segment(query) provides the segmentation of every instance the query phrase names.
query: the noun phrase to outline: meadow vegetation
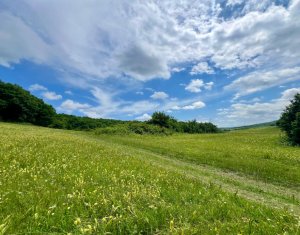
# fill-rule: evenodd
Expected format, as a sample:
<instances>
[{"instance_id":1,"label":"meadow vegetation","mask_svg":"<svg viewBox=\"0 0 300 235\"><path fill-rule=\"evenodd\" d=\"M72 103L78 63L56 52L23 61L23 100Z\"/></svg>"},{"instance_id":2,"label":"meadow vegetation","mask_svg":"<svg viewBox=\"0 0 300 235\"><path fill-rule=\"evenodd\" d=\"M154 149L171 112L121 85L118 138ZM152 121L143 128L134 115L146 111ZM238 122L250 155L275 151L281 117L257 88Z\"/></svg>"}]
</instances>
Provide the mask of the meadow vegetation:
<instances>
[{"instance_id":1,"label":"meadow vegetation","mask_svg":"<svg viewBox=\"0 0 300 235\"><path fill-rule=\"evenodd\" d=\"M191 162L195 164L203 164L246 175L255 179L295 188L300 189L300 148L284 145L281 141L283 134L277 127L264 127L262 128L257 128L226 132L215 134L204 134L186 135L176 134L171 137L155 136L146 136L142 138L133 135L125 137L119 136L106 136L105 138L123 145L134 146L174 158Z\"/></svg>"},{"instance_id":2,"label":"meadow vegetation","mask_svg":"<svg viewBox=\"0 0 300 235\"><path fill-rule=\"evenodd\" d=\"M0 233L45 233L102 234L106 233L121 234L300 234L300 214L282 205L292 205L299 206L299 197L294 194L294 200L280 197L290 191L297 192L299 163L299 151L294 148L280 145L278 136L279 132L275 128L232 132L215 135L211 134L195 135L179 134L168 136L151 136L129 135L125 137L118 137L114 135L94 135L90 133L60 130L23 125L0 123ZM233 173L237 171L246 176L250 175L244 162L253 162L251 168L256 171L257 181L265 179L273 184L264 184L254 190L254 182ZM259 172L268 161L276 166L269 169L272 181ZM275 193L278 197L275 204L265 203L262 199L275 198ZM291 169L287 172L280 171L279 167L285 164ZM273 183L283 185L282 193ZM272 188L268 195L262 192L268 188ZM259 149L263 144L268 149ZM218 179L223 180L221 184L216 183ZM230 180L236 179L233 185Z\"/></svg>"}]
</instances>

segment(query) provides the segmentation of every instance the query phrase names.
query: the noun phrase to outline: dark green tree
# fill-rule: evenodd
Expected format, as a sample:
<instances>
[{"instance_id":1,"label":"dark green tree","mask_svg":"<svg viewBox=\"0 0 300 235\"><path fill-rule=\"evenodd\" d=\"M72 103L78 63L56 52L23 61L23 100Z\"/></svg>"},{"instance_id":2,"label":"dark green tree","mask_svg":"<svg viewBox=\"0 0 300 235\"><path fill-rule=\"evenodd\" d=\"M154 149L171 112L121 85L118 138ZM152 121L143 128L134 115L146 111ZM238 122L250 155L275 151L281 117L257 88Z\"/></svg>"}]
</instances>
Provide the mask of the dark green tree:
<instances>
[{"instance_id":1,"label":"dark green tree","mask_svg":"<svg viewBox=\"0 0 300 235\"><path fill-rule=\"evenodd\" d=\"M300 144L300 94L296 94L294 98L284 111L281 116L277 123L278 126L284 131L285 131L288 137L292 144Z\"/></svg>"},{"instance_id":2,"label":"dark green tree","mask_svg":"<svg viewBox=\"0 0 300 235\"><path fill-rule=\"evenodd\" d=\"M172 119L171 117L163 112L154 112L152 115L151 119L148 122L151 124L157 125L161 127L169 128L170 127L170 123Z\"/></svg>"},{"instance_id":3,"label":"dark green tree","mask_svg":"<svg viewBox=\"0 0 300 235\"><path fill-rule=\"evenodd\" d=\"M27 91L20 87L20 86L0 81L0 120L6 121L19 122L24 122L31 123L37 125L46 126L50 125L55 114L56 114L54 108L50 105L46 104L40 99L32 95Z\"/></svg>"}]
</instances>

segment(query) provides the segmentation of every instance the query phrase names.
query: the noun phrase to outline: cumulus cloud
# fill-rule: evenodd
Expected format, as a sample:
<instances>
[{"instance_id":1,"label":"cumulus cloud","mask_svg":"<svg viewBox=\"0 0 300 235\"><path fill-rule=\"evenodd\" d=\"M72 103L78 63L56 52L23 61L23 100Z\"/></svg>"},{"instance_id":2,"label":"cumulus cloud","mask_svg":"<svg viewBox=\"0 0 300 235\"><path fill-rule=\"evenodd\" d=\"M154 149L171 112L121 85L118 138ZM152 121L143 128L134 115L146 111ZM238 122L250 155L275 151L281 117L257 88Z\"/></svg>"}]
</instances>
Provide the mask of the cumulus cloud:
<instances>
[{"instance_id":1,"label":"cumulus cloud","mask_svg":"<svg viewBox=\"0 0 300 235\"><path fill-rule=\"evenodd\" d=\"M154 92L151 96L152 99L161 99L161 100L165 99L169 97L168 94L167 94L164 92Z\"/></svg>"},{"instance_id":2,"label":"cumulus cloud","mask_svg":"<svg viewBox=\"0 0 300 235\"><path fill-rule=\"evenodd\" d=\"M62 96L52 91L49 91L48 88L43 86L39 84L33 84L29 86L28 90L32 92L39 92L39 93L44 99L51 100L58 100L62 99Z\"/></svg>"},{"instance_id":3,"label":"cumulus cloud","mask_svg":"<svg viewBox=\"0 0 300 235\"><path fill-rule=\"evenodd\" d=\"M58 94L54 93L56 92L47 91L45 92L44 92L41 94L43 98L47 99L48 100L58 100L62 99L62 96Z\"/></svg>"},{"instance_id":4,"label":"cumulus cloud","mask_svg":"<svg viewBox=\"0 0 300 235\"><path fill-rule=\"evenodd\" d=\"M146 113L142 115L135 118L137 120L142 121L146 121L151 119L151 116L148 114Z\"/></svg>"},{"instance_id":5,"label":"cumulus cloud","mask_svg":"<svg viewBox=\"0 0 300 235\"><path fill-rule=\"evenodd\" d=\"M193 66L190 73L191 75L195 75L204 73L209 74L213 74L214 72L214 70L209 66L207 62L202 62L198 63L199 64Z\"/></svg>"},{"instance_id":6,"label":"cumulus cloud","mask_svg":"<svg viewBox=\"0 0 300 235\"><path fill-rule=\"evenodd\" d=\"M48 64L54 67L85 75L87 80L91 77L102 79L127 75L139 80L144 81L155 78L169 78L172 71L176 72L177 64L186 64L190 62L201 61L194 69L193 73L203 72L212 73L212 69L208 67L205 61L209 60L216 68L227 69L241 69L271 65L285 64L291 67L298 63L296 59L300 57L300 49L298 45L300 34L299 18L300 14L299 0L293 0L288 7L281 5L273 5L272 1L262 0L241 1L233 0L229 1L223 7L214 1L205 0L187 1L142 1L134 0L129 2L117 0L92 1L88 4L79 0L74 0L71 5L67 2L26 0L2 2L0 38L2 43L0 47L0 64L5 66L25 60ZM243 8L243 15L233 12L231 18L222 18L229 6L232 12L232 5L241 4Z\"/></svg>"},{"instance_id":7,"label":"cumulus cloud","mask_svg":"<svg viewBox=\"0 0 300 235\"><path fill-rule=\"evenodd\" d=\"M34 92L40 92L42 93L38 93L45 99L50 100L58 100L62 99L62 96L52 91L49 91L46 87L39 84L34 84L28 87L29 91Z\"/></svg>"},{"instance_id":8,"label":"cumulus cloud","mask_svg":"<svg viewBox=\"0 0 300 235\"><path fill-rule=\"evenodd\" d=\"M60 105L58 109L63 112L69 113L75 111L82 111L87 109L91 107L90 105L85 103L81 103L68 99L67 99Z\"/></svg>"},{"instance_id":9,"label":"cumulus cloud","mask_svg":"<svg viewBox=\"0 0 300 235\"><path fill-rule=\"evenodd\" d=\"M45 87L41 85L37 84L32 84L34 85L30 85L29 90L29 91L33 92L34 91L45 91L49 90Z\"/></svg>"},{"instance_id":10,"label":"cumulus cloud","mask_svg":"<svg viewBox=\"0 0 300 235\"><path fill-rule=\"evenodd\" d=\"M144 49L135 45L127 51L125 51L121 58L120 64L120 68L127 74L137 79L142 80L148 80L157 77L162 78L166 78L166 79L170 77L170 73L167 65L162 59L159 55L155 55L153 52Z\"/></svg>"},{"instance_id":11,"label":"cumulus cloud","mask_svg":"<svg viewBox=\"0 0 300 235\"><path fill-rule=\"evenodd\" d=\"M71 5L69 1L59 1L18 0L20 1L0 1L0 66L11 67L23 61L29 61L50 66L64 73L64 82L83 87L90 92L96 104L80 110L86 115L95 117L127 114L142 115L156 109L170 109L177 106L181 109L193 109L196 99L177 103L167 99L158 102L154 100L126 101L117 98L117 91L121 87L120 83L130 86L133 80L138 83L158 78L169 79L172 74L195 65L190 71L192 75L203 73L211 74L224 69L226 73L239 72L243 75L224 89L236 93L236 98L294 81L298 81L300 50L299 44L300 32L300 0L282 1L260 0L235 0L221 1L199 0L192 1L186 0L179 1L169 0L159 1L155 0L145 1L134 0L130 1L115 0L89 1L73 0ZM205 83L200 79L193 79L186 87L187 91L198 93L205 89L211 89L214 83ZM109 89L101 83L105 80L114 81ZM101 86L94 86L95 82ZM49 90L38 90L45 92Z\"/></svg>"},{"instance_id":12,"label":"cumulus cloud","mask_svg":"<svg viewBox=\"0 0 300 235\"><path fill-rule=\"evenodd\" d=\"M253 124L271 121L277 120L280 116L284 109L289 103L292 98L296 95L294 94L300 93L300 88L292 88L286 90L282 92L280 97L269 102L256 102L251 104L243 103L238 102L233 104L228 108L224 108L219 110L219 116L222 117L220 123L221 127L225 122L229 126L236 126L248 124Z\"/></svg>"},{"instance_id":13,"label":"cumulus cloud","mask_svg":"<svg viewBox=\"0 0 300 235\"><path fill-rule=\"evenodd\" d=\"M202 89L212 90L211 89L214 83L212 82L204 83L204 81L200 79L192 79L188 85L186 85L185 90L186 90L193 93L198 93L202 91Z\"/></svg>"},{"instance_id":14,"label":"cumulus cloud","mask_svg":"<svg viewBox=\"0 0 300 235\"><path fill-rule=\"evenodd\" d=\"M204 102L200 101L195 101L197 102L193 102L192 104L181 106L175 106L170 109L177 110L191 110L204 108L206 106Z\"/></svg>"}]
</instances>

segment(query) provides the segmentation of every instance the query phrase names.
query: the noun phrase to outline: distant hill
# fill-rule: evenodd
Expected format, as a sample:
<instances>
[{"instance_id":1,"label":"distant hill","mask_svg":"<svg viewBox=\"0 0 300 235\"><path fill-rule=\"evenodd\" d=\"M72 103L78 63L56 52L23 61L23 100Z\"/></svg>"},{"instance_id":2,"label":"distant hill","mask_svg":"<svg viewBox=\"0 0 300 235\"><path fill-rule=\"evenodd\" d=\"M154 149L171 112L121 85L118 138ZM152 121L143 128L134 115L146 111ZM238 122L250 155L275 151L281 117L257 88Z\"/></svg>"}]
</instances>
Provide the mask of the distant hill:
<instances>
[{"instance_id":1,"label":"distant hill","mask_svg":"<svg viewBox=\"0 0 300 235\"><path fill-rule=\"evenodd\" d=\"M244 129L257 128L261 127L276 126L276 122L278 121L273 121L269 122L261 123L250 125L236 127L222 128L220 129L227 130L237 130Z\"/></svg>"}]
</instances>

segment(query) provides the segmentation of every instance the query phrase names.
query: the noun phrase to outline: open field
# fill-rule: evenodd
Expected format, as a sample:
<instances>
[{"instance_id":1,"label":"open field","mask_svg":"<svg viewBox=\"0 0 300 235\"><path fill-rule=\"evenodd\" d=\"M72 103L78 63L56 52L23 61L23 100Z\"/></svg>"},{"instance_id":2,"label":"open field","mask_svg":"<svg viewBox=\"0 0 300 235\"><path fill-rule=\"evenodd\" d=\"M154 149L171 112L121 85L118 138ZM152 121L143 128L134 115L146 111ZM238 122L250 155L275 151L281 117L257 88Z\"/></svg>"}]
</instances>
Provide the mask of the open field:
<instances>
[{"instance_id":1,"label":"open field","mask_svg":"<svg viewBox=\"0 0 300 235\"><path fill-rule=\"evenodd\" d=\"M103 135L98 136L91 133L59 130L14 124L0 123L0 233L74 233L153 234L284 234L300 234L300 188L300 148L284 146L279 141L279 131L274 128L261 128L217 134L195 135L176 135L164 137L152 136L128 136L124 137Z\"/></svg>"},{"instance_id":2,"label":"open field","mask_svg":"<svg viewBox=\"0 0 300 235\"><path fill-rule=\"evenodd\" d=\"M123 137L119 136L108 136L104 139L109 139L113 142L151 151L163 155L198 164L203 164L208 165L228 171L228 170L248 176L254 179L295 188L300 190L300 148L287 146L282 143L280 137L282 134L277 127L266 127L262 128L258 128L214 134L174 135L172 137L156 136L144 136L141 138L138 136Z\"/></svg>"}]
</instances>

